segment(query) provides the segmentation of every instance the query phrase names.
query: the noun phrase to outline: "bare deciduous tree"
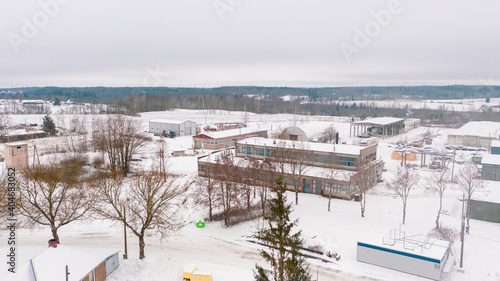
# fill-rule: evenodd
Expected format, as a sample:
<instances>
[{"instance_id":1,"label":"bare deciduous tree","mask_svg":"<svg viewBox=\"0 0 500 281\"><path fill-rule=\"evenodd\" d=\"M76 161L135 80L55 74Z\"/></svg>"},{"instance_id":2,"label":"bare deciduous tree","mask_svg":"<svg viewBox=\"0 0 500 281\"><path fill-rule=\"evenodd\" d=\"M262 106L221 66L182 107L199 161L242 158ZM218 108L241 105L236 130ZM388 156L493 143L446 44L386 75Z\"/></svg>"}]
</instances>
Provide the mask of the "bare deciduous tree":
<instances>
[{"instance_id":1,"label":"bare deciduous tree","mask_svg":"<svg viewBox=\"0 0 500 281\"><path fill-rule=\"evenodd\" d=\"M331 205L331 201L333 189L333 186L337 179L340 171L336 169L337 165L332 161L328 166L323 175L326 180L326 182L329 186L329 188L327 188L328 196L328 210L330 213Z\"/></svg>"},{"instance_id":2,"label":"bare deciduous tree","mask_svg":"<svg viewBox=\"0 0 500 281\"><path fill-rule=\"evenodd\" d=\"M267 202L269 198L270 190L275 187L276 172L276 168L275 163L267 159L263 161L256 161L255 166L258 173L256 174L258 183L257 189L259 194L263 218L266 214Z\"/></svg>"},{"instance_id":3,"label":"bare deciduous tree","mask_svg":"<svg viewBox=\"0 0 500 281\"><path fill-rule=\"evenodd\" d=\"M302 186L302 181L306 172L309 168L307 163L310 162L310 154L308 151L308 147L305 143L301 142L299 143L292 143L292 149L289 154L290 158L290 162L288 166L288 172L294 186L295 196L295 202L298 206L298 195L299 191Z\"/></svg>"},{"instance_id":4,"label":"bare deciduous tree","mask_svg":"<svg viewBox=\"0 0 500 281\"><path fill-rule=\"evenodd\" d=\"M183 185L175 184L175 179L171 176L166 178L157 171L140 172L140 175L133 178L128 189L126 188L122 178L119 176L112 176L101 179L97 186L98 196L95 208L95 212L104 218L122 222L139 238L139 259L145 259L145 243L144 238L147 231L156 231L162 235L162 237L173 231L179 230L182 225L176 218L176 214L183 202L185 193L190 185Z\"/></svg>"},{"instance_id":5,"label":"bare deciduous tree","mask_svg":"<svg viewBox=\"0 0 500 281\"><path fill-rule=\"evenodd\" d=\"M480 176L479 170L476 164L473 161L469 160L464 163L464 164L458 176L458 183L460 188L466 195L467 200L468 204L466 216L467 216L467 224L466 231L469 235L470 225L470 213L469 211L470 203L469 203L472 197L475 193L484 189L484 183Z\"/></svg>"},{"instance_id":6,"label":"bare deciduous tree","mask_svg":"<svg viewBox=\"0 0 500 281\"><path fill-rule=\"evenodd\" d=\"M337 132L336 128L332 125L328 126L330 127L325 128L325 129L320 135L318 140L322 143L335 143L336 141L337 136Z\"/></svg>"},{"instance_id":7,"label":"bare deciduous tree","mask_svg":"<svg viewBox=\"0 0 500 281\"><path fill-rule=\"evenodd\" d=\"M10 119L7 113L0 113L0 141L3 142L7 142L9 130L10 130Z\"/></svg>"},{"instance_id":8,"label":"bare deciduous tree","mask_svg":"<svg viewBox=\"0 0 500 281\"><path fill-rule=\"evenodd\" d=\"M357 185L360 198L359 199L360 205L361 217L364 217L366 206L367 191L373 186L373 182L370 177L372 172L373 167L371 163L367 160L359 159L358 164L357 162L358 171L353 177L351 181L352 183Z\"/></svg>"},{"instance_id":9,"label":"bare deciduous tree","mask_svg":"<svg viewBox=\"0 0 500 281\"><path fill-rule=\"evenodd\" d=\"M213 222L213 211L215 207L219 204L218 200L217 191L217 187L215 179L213 178L214 168L212 165L206 165L207 169L204 177L198 177L197 183L197 187L198 186L194 200L195 203L208 207L209 215L209 220Z\"/></svg>"},{"instance_id":10,"label":"bare deciduous tree","mask_svg":"<svg viewBox=\"0 0 500 281\"><path fill-rule=\"evenodd\" d=\"M436 229L440 228L439 220L442 209L442 205L443 195L446 189L447 189L448 183L449 173L447 169L443 169L443 171L438 171L430 173L432 174L428 177L427 181L429 185L428 187L431 191L436 192L439 194L439 208L437 216L435 223L436 223Z\"/></svg>"},{"instance_id":11,"label":"bare deciduous tree","mask_svg":"<svg viewBox=\"0 0 500 281\"><path fill-rule=\"evenodd\" d=\"M58 163L54 162L44 165L36 165L33 167L28 167L22 170L21 188L19 188L19 209L21 214L27 218L28 226L45 225L50 227L52 232L53 238L59 243L59 239L58 232L59 228L72 222L83 218L93 204L94 200L94 193L92 188L85 188L89 186L88 181L82 179L84 161L80 156L69 157Z\"/></svg>"},{"instance_id":12,"label":"bare deciduous tree","mask_svg":"<svg viewBox=\"0 0 500 281\"><path fill-rule=\"evenodd\" d=\"M144 143L151 140L143 134L142 130L141 121L130 117L126 117L122 115L115 115L113 116L109 116L105 119L100 119L94 122L93 129L93 143L95 148L105 153L108 159L111 171L118 171L125 177L129 171L131 159L139 150Z\"/></svg>"},{"instance_id":13,"label":"bare deciduous tree","mask_svg":"<svg viewBox=\"0 0 500 281\"><path fill-rule=\"evenodd\" d=\"M396 192L398 196L402 199L403 203L403 224L405 224L406 212L407 201L410 193L413 188L418 182L420 176L416 172L411 169L407 167L398 167L397 171L395 174L395 178L391 181L386 183L387 188Z\"/></svg>"},{"instance_id":14,"label":"bare deciduous tree","mask_svg":"<svg viewBox=\"0 0 500 281\"><path fill-rule=\"evenodd\" d=\"M218 200L223 207L224 219L224 224L227 228L230 226L231 216L231 210L241 205L242 197L241 178L241 174L239 169L233 161L233 156L230 151L228 151L220 157L222 158L217 159L216 172L217 176L216 181L218 185L217 194Z\"/></svg>"},{"instance_id":15,"label":"bare deciduous tree","mask_svg":"<svg viewBox=\"0 0 500 281\"><path fill-rule=\"evenodd\" d=\"M158 170L165 178L168 174L167 172L168 164L168 156L169 158L168 151L168 146L166 141L164 137L162 136L161 135L160 139L157 144L156 149L156 155L158 162Z\"/></svg>"}]
</instances>

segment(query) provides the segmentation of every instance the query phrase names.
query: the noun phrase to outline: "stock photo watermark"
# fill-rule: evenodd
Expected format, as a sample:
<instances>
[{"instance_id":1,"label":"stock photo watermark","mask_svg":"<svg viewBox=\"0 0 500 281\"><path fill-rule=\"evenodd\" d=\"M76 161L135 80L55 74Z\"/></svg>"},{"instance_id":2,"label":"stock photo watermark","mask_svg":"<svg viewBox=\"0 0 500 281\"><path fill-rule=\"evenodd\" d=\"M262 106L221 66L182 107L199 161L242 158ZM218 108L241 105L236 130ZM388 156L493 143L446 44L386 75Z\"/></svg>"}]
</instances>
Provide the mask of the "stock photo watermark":
<instances>
[{"instance_id":1,"label":"stock photo watermark","mask_svg":"<svg viewBox=\"0 0 500 281\"><path fill-rule=\"evenodd\" d=\"M16 262L17 258L16 243L16 225L17 221L16 212L16 172L15 168L8 168L7 175L7 185L8 189L7 198L8 202L7 207L7 225L6 225L8 233L7 238L8 251L7 258L8 271L12 273L16 273Z\"/></svg>"},{"instance_id":2,"label":"stock photo watermark","mask_svg":"<svg viewBox=\"0 0 500 281\"><path fill-rule=\"evenodd\" d=\"M166 81L170 73L166 72L162 72L159 65L156 65L156 67L154 70L151 66L147 66L146 69L147 75L142 79L143 86L150 87L166 86Z\"/></svg>"},{"instance_id":3,"label":"stock photo watermark","mask_svg":"<svg viewBox=\"0 0 500 281\"><path fill-rule=\"evenodd\" d=\"M21 18L22 26L19 32L11 32L7 35L14 52L19 53L21 45L29 43L30 39L33 39L40 31L43 28L49 23L50 19L58 15L61 9L62 5L68 4L71 0L43 0L38 2L39 8L41 9L34 13L31 18L23 17Z\"/></svg>"},{"instance_id":4,"label":"stock photo watermark","mask_svg":"<svg viewBox=\"0 0 500 281\"><path fill-rule=\"evenodd\" d=\"M356 26L354 28L354 34L352 43L342 42L339 46L344 56L348 63L352 63L352 56L360 53L371 44L372 40L380 34L384 28L387 28L393 20L393 16L400 14L404 9L404 8L400 0L390 0L385 8L378 11L371 11L370 14L372 19L365 23L363 28Z\"/></svg>"},{"instance_id":5,"label":"stock photo watermark","mask_svg":"<svg viewBox=\"0 0 500 281\"><path fill-rule=\"evenodd\" d=\"M236 7L240 6L244 1L245 0L214 0L212 3L215 10L220 20L223 21L225 18L225 14L229 12L233 12L234 11Z\"/></svg>"}]
</instances>

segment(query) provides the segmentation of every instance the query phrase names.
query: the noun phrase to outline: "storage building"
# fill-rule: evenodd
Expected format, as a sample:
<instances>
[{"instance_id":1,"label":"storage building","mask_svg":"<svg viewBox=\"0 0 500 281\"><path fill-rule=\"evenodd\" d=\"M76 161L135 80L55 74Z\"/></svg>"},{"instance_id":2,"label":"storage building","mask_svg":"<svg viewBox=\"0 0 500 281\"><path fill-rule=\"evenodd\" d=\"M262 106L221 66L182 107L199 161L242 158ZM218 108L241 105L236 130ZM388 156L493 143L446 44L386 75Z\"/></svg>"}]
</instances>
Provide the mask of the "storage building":
<instances>
[{"instance_id":1,"label":"storage building","mask_svg":"<svg viewBox=\"0 0 500 281\"><path fill-rule=\"evenodd\" d=\"M458 145L476 147L481 147L490 148L491 142L499 138L500 134L500 122L480 121L474 121L466 124L461 127L454 132L448 135L448 145Z\"/></svg>"},{"instance_id":2,"label":"storage building","mask_svg":"<svg viewBox=\"0 0 500 281\"><path fill-rule=\"evenodd\" d=\"M25 167L28 165L28 147L27 143L8 143L4 145L5 158L6 164L6 169L13 168L17 168L17 169Z\"/></svg>"},{"instance_id":3,"label":"storage building","mask_svg":"<svg viewBox=\"0 0 500 281\"><path fill-rule=\"evenodd\" d=\"M483 155L483 156L481 160L482 167L481 176L483 179L489 180L500 181L500 155L492 154Z\"/></svg>"},{"instance_id":4,"label":"storage building","mask_svg":"<svg viewBox=\"0 0 500 281\"><path fill-rule=\"evenodd\" d=\"M420 235L411 234L404 232L394 230L386 235L380 235L371 231L357 242L357 261L363 262L407 273L435 280L440 280L450 273L453 258L449 258L450 254L450 242L439 240Z\"/></svg>"},{"instance_id":5,"label":"storage building","mask_svg":"<svg viewBox=\"0 0 500 281\"><path fill-rule=\"evenodd\" d=\"M183 121L177 120L159 119L149 120L149 132L156 134L167 134L171 131L175 132L175 136L179 136L194 135L196 132L196 122L188 120Z\"/></svg>"}]
</instances>

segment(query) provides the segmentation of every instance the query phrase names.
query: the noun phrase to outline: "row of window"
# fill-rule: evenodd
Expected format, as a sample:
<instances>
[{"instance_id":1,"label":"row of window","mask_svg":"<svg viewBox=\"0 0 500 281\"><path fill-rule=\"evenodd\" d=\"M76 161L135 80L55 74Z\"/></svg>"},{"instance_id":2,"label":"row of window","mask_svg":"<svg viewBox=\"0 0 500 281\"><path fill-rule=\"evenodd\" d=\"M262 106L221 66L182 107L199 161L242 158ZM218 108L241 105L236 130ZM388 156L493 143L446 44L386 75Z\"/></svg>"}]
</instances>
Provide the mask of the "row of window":
<instances>
[{"instance_id":1,"label":"row of window","mask_svg":"<svg viewBox=\"0 0 500 281\"><path fill-rule=\"evenodd\" d=\"M277 158L282 158L290 160L298 159L296 158L300 157L304 157L308 162L322 164L332 164L345 166L350 167L356 167L358 164L358 158L354 157L340 156L328 154L323 154L311 152L306 152L304 153L292 150L276 150L271 148L267 148L247 146L237 146L236 149L238 154L254 156ZM369 162L376 160L376 151L365 158Z\"/></svg>"}]
</instances>

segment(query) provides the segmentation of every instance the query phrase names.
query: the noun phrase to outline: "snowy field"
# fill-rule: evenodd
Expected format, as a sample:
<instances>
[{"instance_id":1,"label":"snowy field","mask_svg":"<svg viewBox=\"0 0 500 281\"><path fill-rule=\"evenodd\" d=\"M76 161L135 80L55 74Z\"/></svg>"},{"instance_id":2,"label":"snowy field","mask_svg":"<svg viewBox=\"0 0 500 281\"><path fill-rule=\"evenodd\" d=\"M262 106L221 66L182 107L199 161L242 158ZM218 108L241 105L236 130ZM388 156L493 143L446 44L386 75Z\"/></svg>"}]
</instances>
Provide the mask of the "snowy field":
<instances>
[{"instance_id":1,"label":"snowy field","mask_svg":"<svg viewBox=\"0 0 500 281\"><path fill-rule=\"evenodd\" d=\"M358 106L361 104L386 108L403 108L407 106L410 109L427 109L451 111L479 111L483 108L488 108L492 106L500 106L500 98L491 98L489 103L486 103L485 98L481 99L448 100L419 100L401 99L393 100L371 101L345 101L345 103L350 105L354 103ZM498 107L496 110L498 113Z\"/></svg>"},{"instance_id":2,"label":"snowy field","mask_svg":"<svg viewBox=\"0 0 500 281\"><path fill-rule=\"evenodd\" d=\"M325 249L338 252L342 259L328 263L309 259L313 279L326 280L429 280L422 278L356 261L356 241L370 231L386 233L392 229L401 229L412 233L429 234L433 228L439 205L438 195L430 193L426 188L427 183L423 179L417 188L410 194L407 209L406 225L402 226L402 201L380 183L368 193L365 217L361 218L359 202L332 199L332 212L327 211L328 199L317 195L299 193L299 205L295 206L291 216L299 219L299 226L308 244L322 245ZM230 228L223 227L221 222L208 223L204 229L197 229L193 222L205 219L207 211L202 207L188 202L188 206L182 213L186 227L162 241L158 235L151 235L146 238L145 259L139 261L137 239L132 233L128 231L128 248L130 260L121 260L121 266L107 279L113 281L131 281L182 280L182 270L192 270L196 265L199 269L212 272L214 281L253 280L252 271L257 263L265 265L258 253L259 247L247 241L258 221L246 222ZM181 110L164 112L149 112L139 115L147 132L148 120L160 118L184 120L188 119L203 125L225 122L241 122L247 120L251 127L263 127L284 128L290 125L314 122L332 122L339 131L341 139L349 141L349 118L317 116L296 116L287 114L261 115L241 112ZM466 234L464 272L457 272L457 265L451 273L450 280L500 280L500 271L498 255L500 251L500 224L471 220L470 235ZM91 222L80 222L63 227L59 231L61 244L77 248L105 248L123 250L123 226L112 224L106 221L95 220ZM18 261L20 265L47 248L47 240L52 237L47 227L35 230L20 229L17 233L18 245ZM421 127L402 135L379 141L378 156L384 160L387 171L382 175L385 181L391 180L400 162L390 158L396 142L419 140L428 129ZM461 193L456 185L445 192L443 207L448 212L440 217L443 225L458 231L460 227ZM196 156L170 158L170 172L185 176L186 181L193 179L197 172ZM56 144L60 148L65 146L64 137L28 141L30 154L35 143L41 154L53 151ZM500 182L486 181L487 190L476 197L500 203ZM432 146L438 149L443 149L451 129L432 128L430 132L435 136ZM168 141L170 150L189 149L192 145L192 137L179 137ZM144 160L135 165L151 165L154 160L152 143L140 151L140 157ZM11 115L12 122L40 122L41 115ZM4 229L0 234L0 255L6 257L8 232ZM7 270L5 261L0 266L0 280L13 280ZM456 240L453 247L456 260L458 258L460 241ZM431 173L425 169L418 169L422 179ZM88 116L86 121L89 126L93 119L103 116ZM64 116L54 115L57 124ZM288 202L292 202L293 194L289 193ZM462 165L455 165L456 174Z\"/></svg>"}]
</instances>

